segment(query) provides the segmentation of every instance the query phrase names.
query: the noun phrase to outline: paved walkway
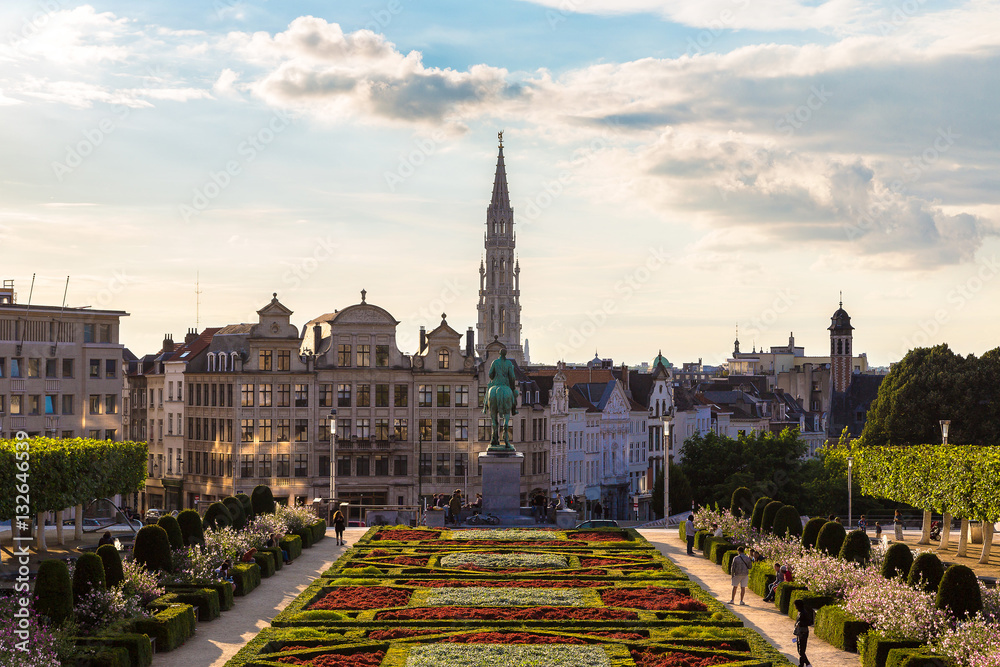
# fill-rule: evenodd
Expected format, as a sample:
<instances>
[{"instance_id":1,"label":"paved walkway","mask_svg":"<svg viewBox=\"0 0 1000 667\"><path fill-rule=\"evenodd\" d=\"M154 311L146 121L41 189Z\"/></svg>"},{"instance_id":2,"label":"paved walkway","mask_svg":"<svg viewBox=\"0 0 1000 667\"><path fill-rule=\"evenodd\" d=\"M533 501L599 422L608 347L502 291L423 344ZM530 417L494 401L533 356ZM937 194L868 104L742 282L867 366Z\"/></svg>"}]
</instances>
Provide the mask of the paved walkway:
<instances>
[{"instance_id":1,"label":"paved walkway","mask_svg":"<svg viewBox=\"0 0 1000 667\"><path fill-rule=\"evenodd\" d=\"M638 531L658 548L660 552L677 564L691 579L720 601L727 602L732 592L731 579L719 566L702 557L699 551L696 556L687 556L685 544L679 540L676 527L669 529L646 529ZM729 607L744 623L749 628L756 631L795 665L798 665L798 655L792 634L794 623L787 615L782 614L773 603L767 603L747 588L744 607L737 604ZM811 631L807 653L811 662L819 667L857 667L859 663L858 655L842 651L816 638Z\"/></svg>"},{"instance_id":2,"label":"paved walkway","mask_svg":"<svg viewBox=\"0 0 1000 667\"><path fill-rule=\"evenodd\" d=\"M198 622L196 633L183 645L172 652L155 654L153 663L154 667L221 667L260 631L270 625L270 621L339 557L347 547L337 546L332 528L327 531L327 538L303 552L300 557L270 578L263 579L261 585L246 597L237 597L233 608L211 622ZM366 532L367 528L348 528L345 532L345 540L350 546Z\"/></svg>"}]
</instances>

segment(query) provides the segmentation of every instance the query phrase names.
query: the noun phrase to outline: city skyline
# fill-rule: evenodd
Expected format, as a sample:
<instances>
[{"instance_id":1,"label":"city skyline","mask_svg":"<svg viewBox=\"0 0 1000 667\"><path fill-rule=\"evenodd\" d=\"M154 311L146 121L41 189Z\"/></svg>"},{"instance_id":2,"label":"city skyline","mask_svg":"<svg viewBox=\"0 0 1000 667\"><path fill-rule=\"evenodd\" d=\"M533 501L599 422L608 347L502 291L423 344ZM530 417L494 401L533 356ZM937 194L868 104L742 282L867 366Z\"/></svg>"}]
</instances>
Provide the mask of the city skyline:
<instances>
[{"instance_id":1,"label":"city skyline","mask_svg":"<svg viewBox=\"0 0 1000 667\"><path fill-rule=\"evenodd\" d=\"M400 320L400 348L412 354L420 326L435 328L443 312L456 330L475 327L480 258L501 129L521 268L521 319L533 362L586 361L596 353L632 364L651 361L659 349L676 365L701 358L714 365L729 357L738 323L742 348L784 345L791 331L809 354L823 354L840 292L857 328L854 345L875 366L887 366L911 347L946 342L963 354L996 347L998 284L995 119L1000 9L987 3L920 3L910 10L887 3L781 1L753 13L741 2L682 3L529 1L470 7L457 3L297 3L290 8L229 1L135 8L124 2L66 3L13 3L0 10L0 117L5 156L0 162L0 278L16 280L20 303L26 303L32 274L37 274L33 303L59 306L69 274L68 305L126 310L121 342L138 354L155 351L166 332L178 339L199 320L199 328L249 321L276 291L297 325L360 301L360 290Z\"/></svg>"}]
</instances>

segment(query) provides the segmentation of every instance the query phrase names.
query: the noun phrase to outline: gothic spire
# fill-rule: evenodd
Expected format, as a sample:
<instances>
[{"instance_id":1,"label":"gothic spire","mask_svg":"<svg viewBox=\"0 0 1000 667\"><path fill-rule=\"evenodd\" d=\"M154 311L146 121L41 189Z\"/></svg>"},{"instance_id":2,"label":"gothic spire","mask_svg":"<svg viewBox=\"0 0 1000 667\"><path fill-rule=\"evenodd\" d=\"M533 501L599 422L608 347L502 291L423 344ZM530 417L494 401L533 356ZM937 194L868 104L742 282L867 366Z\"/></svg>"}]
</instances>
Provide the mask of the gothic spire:
<instances>
[{"instance_id":1,"label":"gothic spire","mask_svg":"<svg viewBox=\"0 0 1000 667\"><path fill-rule=\"evenodd\" d=\"M504 160L502 138L502 131L499 134L499 144L496 170L490 208L504 213L510 209L510 205L507 180Z\"/></svg>"}]
</instances>

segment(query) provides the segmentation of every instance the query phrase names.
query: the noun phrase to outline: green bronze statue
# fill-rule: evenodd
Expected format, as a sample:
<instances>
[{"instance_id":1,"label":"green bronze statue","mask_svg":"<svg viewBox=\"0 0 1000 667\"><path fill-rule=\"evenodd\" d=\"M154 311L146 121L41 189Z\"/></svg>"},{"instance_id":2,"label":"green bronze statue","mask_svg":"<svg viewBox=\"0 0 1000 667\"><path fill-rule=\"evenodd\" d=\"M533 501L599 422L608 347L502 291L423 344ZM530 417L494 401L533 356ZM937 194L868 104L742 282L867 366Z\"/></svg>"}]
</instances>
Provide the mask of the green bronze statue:
<instances>
[{"instance_id":1,"label":"green bronze statue","mask_svg":"<svg viewBox=\"0 0 1000 667\"><path fill-rule=\"evenodd\" d=\"M489 372L490 382L487 389L483 413L490 415L492 424L492 433L490 445L487 451L494 453L512 453L516 451L510 443L508 427L511 416L517 414L516 407L516 400L518 393L513 363L506 358L506 349L501 349L499 358L492 362ZM500 444L500 435L502 429L504 443Z\"/></svg>"}]
</instances>

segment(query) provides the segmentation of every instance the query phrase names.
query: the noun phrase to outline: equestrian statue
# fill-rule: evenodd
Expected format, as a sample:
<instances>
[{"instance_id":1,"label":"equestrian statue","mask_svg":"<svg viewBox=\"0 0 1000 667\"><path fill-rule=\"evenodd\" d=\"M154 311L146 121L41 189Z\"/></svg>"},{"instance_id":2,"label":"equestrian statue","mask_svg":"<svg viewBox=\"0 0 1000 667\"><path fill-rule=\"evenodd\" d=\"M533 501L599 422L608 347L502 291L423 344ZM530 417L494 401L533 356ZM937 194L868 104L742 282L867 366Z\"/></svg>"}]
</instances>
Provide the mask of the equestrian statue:
<instances>
[{"instance_id":1,"label":"equestrian statue","mask_svg":"<svg viewBox=\"0 0 1000 667\"><path fill-rule=\"evenodd\" d=\"M488 453L511 454L517 452L510 442L508 427L511 416L517 414L516 403L518 392L513 362L506 358L507 353L506 349L501 349L499 357L492 362L489 373L490 382L487 388L483 412L490 415L492 426L492 434ZM504 443L500 444L500 437L501 427Z\"/></svg>"}]
</instances>

